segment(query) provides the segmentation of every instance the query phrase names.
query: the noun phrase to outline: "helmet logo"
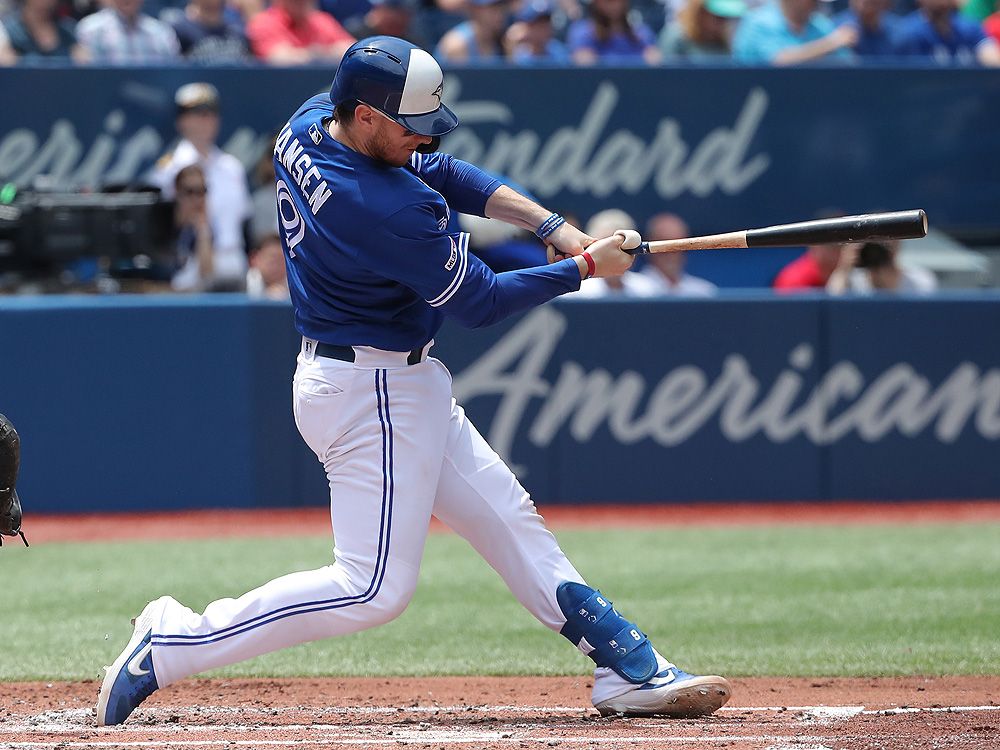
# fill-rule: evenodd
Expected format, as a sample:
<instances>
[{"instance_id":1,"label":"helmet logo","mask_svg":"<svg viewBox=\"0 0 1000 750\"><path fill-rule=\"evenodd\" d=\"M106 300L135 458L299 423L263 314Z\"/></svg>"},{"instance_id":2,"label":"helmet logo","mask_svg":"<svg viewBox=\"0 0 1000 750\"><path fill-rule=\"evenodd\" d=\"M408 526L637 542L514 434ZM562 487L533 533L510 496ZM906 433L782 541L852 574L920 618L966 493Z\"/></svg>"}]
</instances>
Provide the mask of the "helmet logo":
<instances>
[{"instance_id":1,"label":"helmet logo","mask_svg":"<svg viewBox=\"0 0 1000 750\"><path fill-rule=\"evenodd\" d=\"M440 107L443 91L443 82L438 85L436 89L430 94L435 97L436 97L438 105Z\"/></svg>"}]
</instances>

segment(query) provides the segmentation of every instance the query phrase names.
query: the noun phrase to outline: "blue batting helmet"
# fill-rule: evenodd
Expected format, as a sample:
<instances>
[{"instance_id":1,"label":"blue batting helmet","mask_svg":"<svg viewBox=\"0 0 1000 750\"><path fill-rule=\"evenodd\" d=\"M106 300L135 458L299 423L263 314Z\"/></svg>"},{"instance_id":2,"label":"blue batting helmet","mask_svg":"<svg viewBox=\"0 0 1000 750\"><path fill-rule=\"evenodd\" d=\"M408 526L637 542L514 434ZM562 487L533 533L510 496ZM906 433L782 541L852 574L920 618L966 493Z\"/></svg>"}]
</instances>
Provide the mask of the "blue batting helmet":
<instances>
[{"instance_id":1,"label":"blue batting helmet","mask_svg":"<svg viewBox=\"0 0 1000 750\"><path fill-rule=\"evenodd\" d=\"M341 62L331 88L330 99L335 106L345 102L358 101L376 109L411 132L425 136L440 137L458 126L458 117L440 101L443 89L443 74L441 68L431 55L417 46L399 38L388 36L376 36L359 40L348 49Z\"/></svg>"}]
</instances>

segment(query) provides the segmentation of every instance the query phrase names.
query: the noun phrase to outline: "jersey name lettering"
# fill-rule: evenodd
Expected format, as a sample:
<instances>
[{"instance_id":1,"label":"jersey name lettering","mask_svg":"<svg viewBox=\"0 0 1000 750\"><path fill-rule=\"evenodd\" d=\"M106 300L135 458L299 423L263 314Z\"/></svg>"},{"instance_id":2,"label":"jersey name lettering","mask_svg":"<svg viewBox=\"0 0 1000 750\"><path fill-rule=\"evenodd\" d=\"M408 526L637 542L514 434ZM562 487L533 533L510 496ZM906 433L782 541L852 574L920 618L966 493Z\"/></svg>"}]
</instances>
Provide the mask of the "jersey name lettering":
<instances>
[{"instance_id":1,"label":"jersey name lettering","mask_svg":"<svg viewBox=\"0 0 1000 750\"><path fill-rule=\"evenodd\" d=\"M313 165L311 157L304 151L304 147L297 139L292 137L291 125L286 124L275 143L274 155L286 169L297 185L302 195L306 199L312 214L316 215L325 202L332 194L326 181L321 179L320 171ZM314 180L318 181L314 188L309 184Z\"/></svg>"}]
</instances>

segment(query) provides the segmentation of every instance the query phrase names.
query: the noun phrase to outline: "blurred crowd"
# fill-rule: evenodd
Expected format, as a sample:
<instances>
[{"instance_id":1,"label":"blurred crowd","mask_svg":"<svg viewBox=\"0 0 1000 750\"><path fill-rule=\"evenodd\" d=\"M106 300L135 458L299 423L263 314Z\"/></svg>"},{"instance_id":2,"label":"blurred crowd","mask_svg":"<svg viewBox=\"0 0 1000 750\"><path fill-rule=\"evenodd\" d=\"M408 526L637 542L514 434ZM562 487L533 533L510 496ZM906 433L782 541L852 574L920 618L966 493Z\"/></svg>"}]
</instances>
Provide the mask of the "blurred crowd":
<instances>
[{"instance_id":1,"label":"blurred crowd","mask_svg":"<svg viewBox=\"0 0 1000 750\"><path fill-rule=\"evenodd\" d=\"M279 66L337 62L354 39L377 34L400 36L431 50L445 64L651 65L731 61L750 64L794 65L816 61L855 62L904 58L948 65L1000 65L1000 0L0 0L0 65L60 60L103 65L168 64L185 61L200 64L238 64L254 60Z\"/></svg>"}]
</instances>

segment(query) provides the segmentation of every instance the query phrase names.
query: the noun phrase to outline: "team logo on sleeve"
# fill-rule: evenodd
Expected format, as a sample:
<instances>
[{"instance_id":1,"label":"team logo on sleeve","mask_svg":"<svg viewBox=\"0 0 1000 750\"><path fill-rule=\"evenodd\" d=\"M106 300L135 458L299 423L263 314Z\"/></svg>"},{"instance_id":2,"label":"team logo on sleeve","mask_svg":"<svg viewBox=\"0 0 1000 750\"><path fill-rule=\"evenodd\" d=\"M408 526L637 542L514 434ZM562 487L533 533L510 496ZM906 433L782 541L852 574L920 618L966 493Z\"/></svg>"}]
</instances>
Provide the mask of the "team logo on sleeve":
<instances>
[{"instance_id":1,"label":"team logo on sleeve","mask_svg":"<svg viewBox=\"0 0 1000 750\"><path fill-rule=\"evenodd\" d=\"M291 257L295 257L294 249L303 239L305 232L305 225L299 213L289 189L283 180L278 180L277 185L277 204L279 217L289 253Z\"/></svg>"},{"instance_id":2,"label":"team logo on sleeve","mask_svg":"<svg viewBox=\"0 0 1000 750\"><path fill-rule=\"evenodd\" d=\"M450 220L450 207L445 203L444 210L444 215L438 218L438 225L439 229L443 231L446 227Z\"/></svg>"},{"instance_id":3,"label":"team logo on sleeve","mask_svg":"<svg viewBox=\"0 0 1000 750\"><path fill-rule=\"evenodd\" d=\"M458 248L453 238L449 237L449 240L451 244L451 251L450 256L445 265L445 270L450 271L454 268L458 258Z\"/></svg>"},{"instance_id":4,"label":"team logo on sleeve","mask_svg":"<svg viewBox=\"0 0 1000 750\"><path fill-rule=\"evenodd\" d=\"M314 144L319 145L323 138L323 134L322 130L317 123L312 123L308 129L308 133L310 137Z\"/></svg>"}]
</instances>

